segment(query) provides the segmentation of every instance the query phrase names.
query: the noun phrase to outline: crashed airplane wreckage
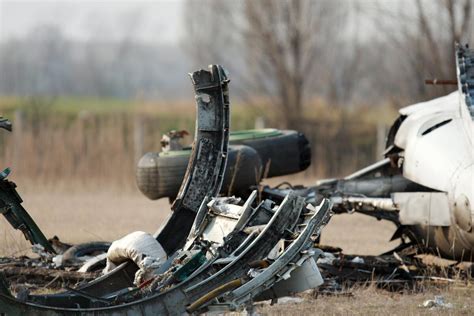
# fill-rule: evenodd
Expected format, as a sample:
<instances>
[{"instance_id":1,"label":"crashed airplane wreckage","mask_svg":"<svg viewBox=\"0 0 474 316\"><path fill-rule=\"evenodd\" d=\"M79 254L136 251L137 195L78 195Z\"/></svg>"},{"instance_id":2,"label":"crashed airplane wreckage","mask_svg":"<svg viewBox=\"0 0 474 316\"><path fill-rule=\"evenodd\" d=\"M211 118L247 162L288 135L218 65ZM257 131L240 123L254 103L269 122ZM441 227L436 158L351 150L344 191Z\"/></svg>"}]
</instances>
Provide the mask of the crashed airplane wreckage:
<instances>
[{"instance_id":1,"label":"crashed airplane wreckage","mask_svg":"<svg viewBox=\"0 0 474 316\"><path fill-rule=\"evenodd\" d=\"M323 181L313 188L315 192L332 200L334 212L358 212L381 219L392 221L398 228L391 240L401 238L402 242L398 250L413 244L448 259L474 261L474 69L474 50L457 45L456 50L457 82L458 90L444 97L402 108L400 114L389 131L386 143L385 159L341 179Z\"/></svg>"},{"instance_id":2,"label":"crashed airplane wreckage","mask_svg":"<svg viewBox=\"0 0 474 316\"><path fill-rule=\"evenodd\" d=\"M422 251L429 251L448 259L473 261L474 255L474 51L458 45L456 51L457 80L458 90L444 97L402 108L387 137L384 159L341 179L322 180L314 187L290 186L286 191L280 186L274 188L258 186L258 182L253 184L264 198L279 202L291 191L305 197L307 202L313 203L322 197L330 199L334 213L358 213L393 222L398 227L391 240L401 239L401 243L397 251L413 246ZM282 138L289 138L292 132L288 131L278 137L273 134L279 131L260 130L258 134L265 134L266 146L262 145L263 141L249 140L242 142L237 138L230 137L230 148L248 144L250 149L243 151L244 157L252 157L252 149L256 150L261 159L261 164L265 165L270 161L268 176L279 176L304 169L309 156L304 137L292 136L296 140L283 142ZM181 179L184 174L186 159L182 162L174 160L175 165L169 167L166 159L171 154L183 158L186 149L170 151L166 148L160 153L149 153L143 158L156 157L152 165L147 158L138 165L137 182L140 190L151 199L167 196L173 200L179 187L178 183L163 182L158 174L152 174L149 170L157 170L167 180L170 170L182 170L182 174L176 173L176 178ZM247 176L245 181L236 181L234 187L238 193L247 188L254 176ZM297 143L301 145L282 156L293 158L283 162L277 153L270 156L269 152L295 147ZM252 166L253 160L248 158L244 166ZM260 138L256 133L252 138ZM171 134L171 142L176 136Z\"/></svg>"},{"instance_id":3,"label":"crashed airplane wreckage","mask_svg":"<svg viewBox=\"0 0 474 316\"><path fill-rule=\"evenodd\" d=\"M209 69L196 71L190 76L196 93L197 117L195 139L185 176L178 194L171 207L173 211L169 219L153 237L160 254L159 258L139 256L137 262L125 261L102 276L84 285L55 294L13 296L4 280L0 280L0 313L10 315L36 314L41 315L85 314L144 315L198 313L208 310L237 310L247 307L257 300L272 299L319 286L323 281L315 263L320 251L314 247L314 241L331 216L329 201L323 198L318 205L308 204L303 197L291 192L278 202L257 199L257 192L253 191L243 203L237 198L217 197L222 184L228 154L229 114L228 78L222 66L212 65ZM10 171L6 169L1 175L0 200L2 213L15 228L20 229L32 243L41 245L44 250L51 253L55 251L21 205L21 199L15 191L15 184L5 179ZM11 124L6 120L1 120L1 127L11 130ZM152 264L145 264L149 258Z\"/></svg>"},{"instance_id":4,"label":"crashed airplane wreckage","mask_svg":"<svg viewBox=\"0 0 474 316\"><path fill-rule=\"evenodd\" d=\"M262 177L282 175L303 170L310 164L309 144L302 134L292 131L267 130L230 134L229 127L228 77L222 67L215 66L193 73L191 77L196 92L197 114L195 138L192 149L182 148L175 143L184 133L174 131L163 138L163 153L147 153L138 164L137 185L149 199L168 197L173 201L171 217L154 236L135 233L113 243L107 255L107 273L87 283L60 293L43 295L28 293L14 297L5 281L0 282L0 312L10 314L35 314L44 315L67 314L176 314L249 308L255 301L273 299L320 286L323 282L316 262L321 252L314 243L332 213L356 212L393 222L398 228L392 238L403 241L394 251L402 251L409 246L459 260L472 260L474 255L474 183L474 51L457 46L456 55L458 91L447 96L401 109L400 116L390 129L384 159L343 179L324 180L312 187L293 186L272 188L258 185ZM14 184L6 179L9 168L0 174L0 207L3 215L35 245L41 245L43 252L54 254L55 250L23 208ZM112 255L121 245L133 243L132 236L153 245L154 255L146 257L146 253L135 253L110 263ZM335 277L340 269L326 262L327 257L317 263ZM283 161L278 157L281 148L292 151L291 160ZM242 198L222 197L231 187ZM11 130L9 121L0 119L0 127ZM388 272L390 281L395 271L389 266L382 268ZM363 266L351 261L351 266Z\"/></svg>"}]
</instances>

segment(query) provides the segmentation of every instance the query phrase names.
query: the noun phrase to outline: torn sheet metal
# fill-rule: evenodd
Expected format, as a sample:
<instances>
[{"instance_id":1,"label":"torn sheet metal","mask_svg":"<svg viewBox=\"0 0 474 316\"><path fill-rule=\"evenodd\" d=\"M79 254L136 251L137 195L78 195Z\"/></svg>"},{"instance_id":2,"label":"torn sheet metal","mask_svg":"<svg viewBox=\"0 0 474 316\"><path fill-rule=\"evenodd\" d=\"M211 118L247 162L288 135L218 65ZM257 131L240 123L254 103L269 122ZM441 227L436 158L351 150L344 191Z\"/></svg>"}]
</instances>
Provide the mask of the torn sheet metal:
<instances>
[{"instance_id":1,"label":"torn sheet metal","mask_svg":"<svg viewBox=\"0 0 474 316\"><path fill-rule=\"evenodd\" d=\"M70 290L79 297L49 295L29 296L26 302L18 303L12 305L25 311L39 313L44 308L47 315L56 310L65 313L70 309L76 311L114 313L119 315L138 312L144 315L153 313L166 314L180 314L184 312L204 312L210 305L215 305L214 299L221 300L217 305L226 306L231 309L243 309L249 301L259 300L259 295L281 281L289 280L294 274L301 273L314 279L305 286L318 286L317 278L318 272L305 266L305 262L311 263L321 251L313 249L314 239L330 218L329 202L325 199L318 208L305 208L304 199L290 193L281 204L277 206L270 218L257 216L259 212L268 212L264 202L257 205L248 220L246 225L226 237L223 245L211 246L201 236L197 236L189 249L180 250L170 259L173 263L164 271L138 287L125 289L103 296L94 296L78 290ZM254 262L268 262L268 255L281 240L285 239L285 245L280 254L266 265L260 265L258 273L252 274ZM261 225L265 226L259 234L252 233L246 236L243 232L244 227L253 225ZM279 293L286 293L291 289L299 288L294 284L281 282ZM226 296L231 289L221 292L222 288L227 289L228 284L237 284L235 280L239 280L235 291ZM0 303L11 302L11 298L0 295ZM214 293L216 296L208 297L206 293ZM208 216L215 216L209 208ZM19 309L12 309L6 311L18 311Z\"/></svg>"},{"instance_id":2,"label":"torn sheet metal","mask_svg":"<svg viewBox=\"0 0 474 316\"><path fill-rule=\"evenodd\" d=\"M388 133L384 160L354 173L346 178L322 182L314 187L315 192L334 201L334 212L350 212L354 211L394 222L398 228L393 238L402 240L401 248L406 238L418 245L421 251L432 251L446 258L462 260L474 260L474 134L473 97L474 51L466 46L456 45L456 61L458 90L445 96L403 108L399 111L400 115L393 124Z\"/></svg>"},{"instance_id":3,"label":"torn sheet metal","mask_svg":"<svg viewBox=\"0 0 474 316\"><path fill-rule=\"evenodd\" d=\"M279 283L282 293L295 289L319 286L320 281L314 261L319 251L313 248L314 242L329 219L331 214L328 200L323 199L317 208L308 206L305 198L293 192L285 192L281 200L275 201L268 199L260 201L255 190L245 201L231 198L217 198L226 163L229 121L228 78L221 66L211 66L209 71L200 70L191 75L197 97L198 116L193 153L178 197L172 207L173 213L167 223L155 236L164 251L158 263L149 274L143 275L142 282L132 283L138 268L136 263L124 262L106 274L82 286L53 294L26 294L16 298L5 288L0 288L0 312L11 314L62 315L69 314L157 315L173 315L204 312L212 305L223 305L233 309L240 309L257 299L260 294ZM313 280L302 287L284 281L291 280L292 275L304 275ZM142 256L138 266L149 257ZM133 258L138 257L134 254L123 256Z\"/></svg>"},{"instance_id":4,"label":"torn sheet metal","mask_svg":"<svg viewBox=\"0 0 474 316\"><path fill-rule=\"evenodd\" d=\"M321 228L329 219L329 205L327 201L324 201L315 212L306 212L303 216L308 218L296 228L301 231L298 236L271 265L264 269L255 277L251 280L227 295L225 299L229 301L233 308L244 305L247 300L255 298L259 294L268 289L280 281L287 280L291 277L291 272L301 266L305 261L310 260L315 256L317 257L316 252L311 250L312 244L311 236ZM318 282L314 282L316 286L319 286ZM274 293L275 297L278 294Z\"/></svg>"},{"instance_id":5,"label":"torn sheet metal","mask_svg":"<svg viewBox=\"0 0 474 316\"><path fill-rule=\"evenodd\" d=\"M227 89L228 79L222 67L215 65L208 71L201 70L193 74L196 93L206 92L213 97L206 104L198 103L198 112L202 109L217 117L208 118L208 122L202 124L198 119L192 157L178 198L172 207L174 211L167 223L155 236L168 254L172 254L184 244L200 204L206 196L213 197L218 193L221 186L227 153L229 125L229 102ZM132 287L133 276L137 270L137 266L129 263L123 263L109 273L91 282L76 289L56 294L31 297L29 302L19 302L9 297L0 297L0 305L6 312L14 314L23 313L27 311L31 313L44 313L51 316L58 309L70 308L80 310L87 308L97 308L110 305L111 297L117 297L118 293L125 292L128 287ZM152 309L141 313L155 314ZM215 128L209 130L209 122L213 123ZM136 307L130 307L129 312L136 310ZM215 109L209 112L210 107Z\"/></svg>"},{"instance_id":6,"label":"torn sheet metal","mask_svg":"<svg viewBox=\"0 0 474 316\"><path fill-rule=\"evenodd\" d=\"M19 230L23 233L25 237L32 245L37 244L41 245L45 250L51 253L55 253L55 251L42 232L28 213L21 204L23 201L17 192L15 183L6 179L6 175L4 171L5 176L0 179L0 212L14 228Z\"/></svg>"},{"instance_id":7,"label":"torn sheet metal","mask_svg":"<svg viewBox=\"0 0 474 316\"><path fill-rule=\"evenodd\" d=\"M450 209L449 202L447 194L443 192L413 192L407 193L403 192L393 193L393 200L400 210L399 215L400 223L404 225L420 225L443 226L450 226L451 222L450 213L445 211Z\"/></svg>"}]
</instances>

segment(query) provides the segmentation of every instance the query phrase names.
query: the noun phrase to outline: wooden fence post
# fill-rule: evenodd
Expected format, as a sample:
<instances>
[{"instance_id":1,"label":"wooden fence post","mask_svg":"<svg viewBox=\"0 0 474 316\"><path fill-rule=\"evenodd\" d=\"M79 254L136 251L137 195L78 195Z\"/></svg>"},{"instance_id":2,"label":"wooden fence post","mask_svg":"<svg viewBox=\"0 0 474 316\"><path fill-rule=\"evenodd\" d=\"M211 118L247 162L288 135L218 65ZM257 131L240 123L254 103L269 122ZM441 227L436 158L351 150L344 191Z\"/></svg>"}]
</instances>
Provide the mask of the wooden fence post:
<instances>
[{"instance_id":1,"label":"wooden fence post","mask_svg":"<svg viewBox=\"0 0 474 316\"><path fill-rule=\"evenodd\" d=\"M383 151L384 151L385 147L385 142L387 129L385 124L381 123L378 123L376 127L376 140L375 155L375 159L376 161L381 160Z\"/></svg>"},{"instance_id":2,"label":"wooden fence post","mask_svg":"<svg viewBox=\"0 0 474 316\"><path fill-rule=\"evenodd\" d=\"M136 165L141 157L142 157L144 149L144 121L142 116L138 115L135 116L134 125L134 153L135 163Z\"/></svg>"},{"instance_id":3,"label":"wooden fence post","mask_svg":"<svg viewBox=\"0 0 474 316\"><path fill-rule=\"evenodd\" d=\"M13 168L18 169L20 168L22 159L22 150L24 138L25 118L25 113L21 109L17 109L14 114L13 133Z\"/></svg>"},{"instance_id":4,"label":"wooden fence post","mask_svg":"<svg viewBox=\"0 0 474 316\"><path fill-rule=\"evenodd\" d=\"M265 122L263 117L259 116L260 117L256 117L254 125L255 130L256 129L261 129L265 128Z\"/></svg>"}]
</instances>

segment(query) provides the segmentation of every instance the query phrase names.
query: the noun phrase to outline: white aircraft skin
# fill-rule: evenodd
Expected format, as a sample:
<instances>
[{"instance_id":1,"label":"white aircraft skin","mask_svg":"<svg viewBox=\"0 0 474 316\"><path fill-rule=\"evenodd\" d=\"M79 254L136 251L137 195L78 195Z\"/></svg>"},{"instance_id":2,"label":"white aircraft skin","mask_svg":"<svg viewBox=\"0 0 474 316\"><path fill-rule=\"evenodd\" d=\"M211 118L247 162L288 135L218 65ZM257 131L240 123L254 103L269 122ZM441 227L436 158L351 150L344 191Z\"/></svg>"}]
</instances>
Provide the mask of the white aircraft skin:
<instances>
[{"instance_id":1,"label":"white aircraft skin","mask_svg":"<svg viewBox=\"0 0 474 316\"><path fill-rule=\"evenodd\" d=\"M426 236L425 242L431 246L438 248L441 253L457 258L470 257L467 253L474 251L474 234L473 230L474 222L474 122L467 107L464 94L460 91L455 91L449 95L425 102L406 107L400 110L400 114L406 117L400 126L395 136L394 144L403 151L399 154L402 158L400 163L403 176L412 181L435 190L447 193L449 207L444 209L450 220L449 226L445 225L441 226L419 225L420 235ZM432 202L428 199L426 203Z\"/></svg>"},{"instance_id":2,"label":"white aircraft skin","mask_svg":"<svg viewBox=\"0 0 474 316\"><path fill-rule=\"evenodd\" d=\"M387 139L386 158L354 173L342 179L332 179L321 181L316 187L319 193L328 195L338 211L358 211L364 214L393 221L399 229L393 236L407 236L410 240L423 245L444 257L460 260L474 260L474 51L457 45L456 60L458 90L439 98L405 107L399 111L400 115L391 128Z\"/></svg>"}]
</instances>

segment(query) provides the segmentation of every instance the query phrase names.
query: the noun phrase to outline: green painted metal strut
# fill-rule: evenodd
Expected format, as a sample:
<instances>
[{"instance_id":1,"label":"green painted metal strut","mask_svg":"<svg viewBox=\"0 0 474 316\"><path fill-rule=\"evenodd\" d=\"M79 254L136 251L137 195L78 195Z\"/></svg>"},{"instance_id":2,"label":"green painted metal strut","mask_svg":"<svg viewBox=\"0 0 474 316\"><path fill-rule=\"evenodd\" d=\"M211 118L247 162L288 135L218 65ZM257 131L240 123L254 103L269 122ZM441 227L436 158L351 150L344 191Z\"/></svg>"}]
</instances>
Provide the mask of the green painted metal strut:
<instances>
[{"instance_id":1,"label":"green painted metal strut","mask_svg":"<svg viewBox=\"0 0 474 316\"><path fill-rule=\"evenodd\" d=\"M40 244L47 252L55 253L54 249L42 232L28 213L21 205L23 201L16 190L16 184L13 182L6 179L11 172L10 168L5 168L0 174L0 213L4 215L7 220L14 228L22 231L26 238L28 240L33 244ZM10 131L12 126L10 122L0 116L0 127Z\"/></svg>"}]
</instances>

